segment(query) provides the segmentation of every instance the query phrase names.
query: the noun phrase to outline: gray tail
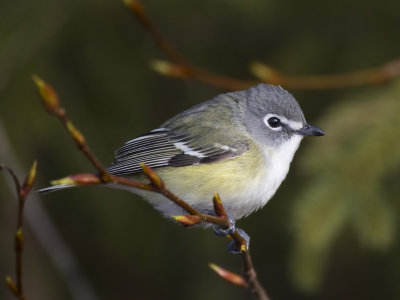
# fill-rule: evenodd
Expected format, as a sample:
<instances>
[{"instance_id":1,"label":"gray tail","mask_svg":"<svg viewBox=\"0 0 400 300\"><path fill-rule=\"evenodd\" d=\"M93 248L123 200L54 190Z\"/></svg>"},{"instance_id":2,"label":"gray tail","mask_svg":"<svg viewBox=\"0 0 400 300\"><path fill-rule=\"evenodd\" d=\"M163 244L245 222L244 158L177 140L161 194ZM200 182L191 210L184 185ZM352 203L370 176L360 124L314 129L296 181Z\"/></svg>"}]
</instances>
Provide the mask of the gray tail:
<instances>
[{"instance_id":1,"label":"gray tail","mask_svg":"<svg viewBox=\"0 0 400 300\"><path fill-rule=\"evenodd\" d=\"M46 194L52 192L57 191L74 187L77 187L74 185L56 185L52 186L40 189L36 192L38 192L42 194Z\"/></svg>"}]
</instances>

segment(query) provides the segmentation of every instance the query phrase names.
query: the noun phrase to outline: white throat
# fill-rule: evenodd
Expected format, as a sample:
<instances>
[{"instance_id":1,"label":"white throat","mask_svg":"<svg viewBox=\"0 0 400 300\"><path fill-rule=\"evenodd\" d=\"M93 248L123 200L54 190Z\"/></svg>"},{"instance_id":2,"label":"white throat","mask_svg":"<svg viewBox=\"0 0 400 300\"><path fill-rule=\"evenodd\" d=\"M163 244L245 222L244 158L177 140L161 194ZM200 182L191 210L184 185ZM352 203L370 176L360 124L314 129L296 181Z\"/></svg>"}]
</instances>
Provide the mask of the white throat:
<instances>
[{"instance_id":1,"label":"white throat","mask_svg":"<svg viewBox=\"0 0 400 300\"><path fill-rule=\"evenodd\" d=\"M267 166L266 169L266 177L264 182L265 186L265 192L266 192L264 200L266 202L272 197L282 182L285 178L288 172L290 165L295 153L298 148L301 141L303 137L299 135L291 136L291 139L281 145L276 149L272 151L269 149L265 151L265 157Z\"/></svg>"}]
</instances>

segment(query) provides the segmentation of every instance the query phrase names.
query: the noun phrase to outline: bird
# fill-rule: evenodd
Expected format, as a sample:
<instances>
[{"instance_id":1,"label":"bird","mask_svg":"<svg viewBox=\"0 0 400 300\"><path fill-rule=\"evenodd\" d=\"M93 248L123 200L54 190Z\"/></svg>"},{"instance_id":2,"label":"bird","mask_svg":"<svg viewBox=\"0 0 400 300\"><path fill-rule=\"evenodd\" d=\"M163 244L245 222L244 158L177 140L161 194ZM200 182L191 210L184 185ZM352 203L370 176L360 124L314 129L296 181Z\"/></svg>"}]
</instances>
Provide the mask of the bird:
<instances>
[{"instance_id":1,"label":"bird","mask_svg":"<svg viewBox=\"0 0 400 300\"><path fill-rule=\"evenodd\" d=\"M304 136L321 136L326 135L323 130L306 122L303 112L295 98L282 87L269 84L259 84L246 90L232 92L221 94L210 100L201 103L178 114L147 133L128 141L115 152L115 159L106 169L110 174L140 181L147 181L140 163L144 163L155 171L164 181L168 189L197 210L205 212L213 211L212 199L214 192L218 192L228 215L234 221L244 217L261 208L271 199L286 176L295 153ZM163 214L167 216L185 214L184 210L160 194L128 187L122 187L144 198ZM40 190L44 192L64 188L62 185Z\"/></svg>"}]
</instances>

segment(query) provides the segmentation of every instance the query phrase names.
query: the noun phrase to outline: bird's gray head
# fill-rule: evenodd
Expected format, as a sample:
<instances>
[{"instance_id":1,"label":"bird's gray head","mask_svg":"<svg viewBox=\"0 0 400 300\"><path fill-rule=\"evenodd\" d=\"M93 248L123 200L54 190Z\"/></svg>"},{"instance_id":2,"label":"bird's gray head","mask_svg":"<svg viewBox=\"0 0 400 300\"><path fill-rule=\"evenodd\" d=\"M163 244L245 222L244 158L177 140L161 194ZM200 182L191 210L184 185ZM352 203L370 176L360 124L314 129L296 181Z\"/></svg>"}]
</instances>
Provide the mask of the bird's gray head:
<instances>
[{"instance_id":1,"label":"bird's gray head","mask_svg":"<svg viewBox=\"0 0 400 300\"><path fill-rule=\"evenodd\" d=\"M295 137L300 140L302 136L320 136L325 134L321 129L306 123L304 115L298 103L290 93L278 86L266 84L260 84L245 91L246 106L245 115L246 123L247 127L253 137L257 140L272 147L277 147Z\"/></svg>"}]
</instances>

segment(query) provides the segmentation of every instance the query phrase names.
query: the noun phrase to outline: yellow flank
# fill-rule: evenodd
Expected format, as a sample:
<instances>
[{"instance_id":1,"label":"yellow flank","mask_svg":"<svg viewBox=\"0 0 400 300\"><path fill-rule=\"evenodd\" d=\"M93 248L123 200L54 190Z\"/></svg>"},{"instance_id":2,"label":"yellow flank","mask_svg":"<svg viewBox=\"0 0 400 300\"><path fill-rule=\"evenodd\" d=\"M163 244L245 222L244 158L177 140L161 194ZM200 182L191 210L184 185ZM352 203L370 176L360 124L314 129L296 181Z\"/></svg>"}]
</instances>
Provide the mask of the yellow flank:
<instances>
[{"instance_id":1,"label":"yellow flank","mask_svg":"<svg viewBox=\"0 0 400 300\"><path fill-rule=\"evenodd\" d=\"M264 157L254 145L247 152L240 156L232 159L214 163L187 166L183 167L170 167L155 169L158 175L164 180L167 187L173 192L191 205L203 208L206 207L213 210L213 204L212 199L214 195L214 191L218 192L224 205L228 212L243 201L246 201L245 192L254 188L253 182L258 184L260 178L264 174L259 174L265 164ZM151 195L147 194L146 197L157 206L160 199L156 197L152 199Z\"/></svg>"}]
</instances>

